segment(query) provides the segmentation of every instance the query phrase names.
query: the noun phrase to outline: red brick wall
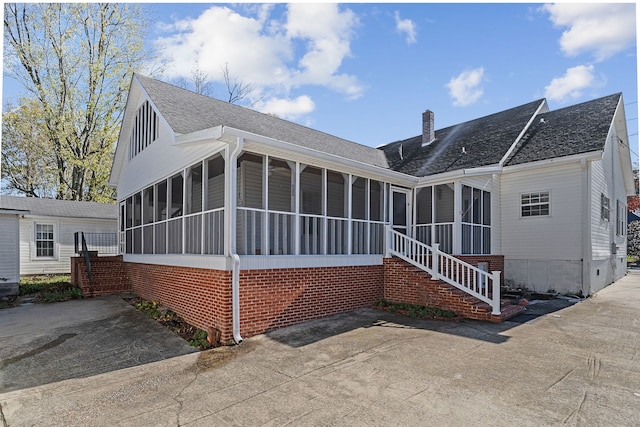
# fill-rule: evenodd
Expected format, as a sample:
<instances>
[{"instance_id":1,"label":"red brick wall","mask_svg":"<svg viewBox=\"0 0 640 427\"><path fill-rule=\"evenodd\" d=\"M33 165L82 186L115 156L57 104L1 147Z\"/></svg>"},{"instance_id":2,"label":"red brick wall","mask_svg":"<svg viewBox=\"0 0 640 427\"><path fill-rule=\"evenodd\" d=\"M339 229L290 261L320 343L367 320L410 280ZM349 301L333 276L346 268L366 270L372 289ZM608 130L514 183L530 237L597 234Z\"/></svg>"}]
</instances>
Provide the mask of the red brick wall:
<instances>
[{"instance_id":1,"label":"red brick wall","mask_svg":"<svg viewBox=\"0 0 640 427\"><path fill-rule=\"evenodd\" d=\"M131 291L131 285L128 279L127 273L121 256L104 256L102 257L94 256L90 258L92 276L93 282L89 281L83 257L71 257L71 279L72 283L80 287L83 291L84 296L89 297L107 295L113 295Z\"/></svg>"},{"instance_id":2,"label":"red brick wall","mask_svg":"<svg viewBox=\"0 0 640 427\"><path fill-rule=\"evenodd\" d=\"M490 274L493 271L501 271L500 281L502 286L504 283L504 255L456 255L455 257L459 259L472 265L477 267L479 262L489 262L489 266L488 270Z\"/></svg>"},{"instance_id":3,"label":"red brick wall","mask_svg":"<svg viewBox=\"0 0 640 427\"><path fill-rule=\"evenodd\" d=\"M312 319L349 311L371 305L383 297L383 265L365 266L253 270L241 271L240 279L241 333L243 337L247 337Z\"/></svg>"},{"instance_id":4,"label":"red brick wall","mask_svg":"<svg viewBox=\"0 0 640 427\"><path fill-rule=\"evenodd\" d=\"M393 302L399 302L434 307L453 311L467 318L481 320L494 320L491 314L491 310L488 304L482 303L452 286L440 281L432 280L429 274L418 268L398 258L384 258L384 298ZM497 265L498 260L489 266ZM486 257L480 260L485 261Z\"/></svg>"},{"instance_id":5,"label":"red brick wall","mask_svg":"<svg viewBox=\"0 0 640 427\"><path fill-rule=\"evenodd\" d=\"M127 269L132 285L133 292L145 300L156 301L170 308L191 324L204 330L210 327L218 328L222 333L221 339L223 343L232 339L232 273L228 271L172 266L131 263L126 263Z\"/></svg>"},{"instance_id":6,"label":"red brick wall","mask_svg":"<svg viewBox=\"0 0 640 427\"><path fill-rule=\"evenodd\" d=\"M240 272L240 331L243 338L309 320L352 310L370 305L383 296L383 266L374 266L255 270L244 270ZM126 263L135 294L147 300L157 301L172 309L191 324L205 330L212 326L221 330L223 343L232 338L232 301L231 288L232 272L225 271L155 265Z\"/></svg>"}]
</instances>

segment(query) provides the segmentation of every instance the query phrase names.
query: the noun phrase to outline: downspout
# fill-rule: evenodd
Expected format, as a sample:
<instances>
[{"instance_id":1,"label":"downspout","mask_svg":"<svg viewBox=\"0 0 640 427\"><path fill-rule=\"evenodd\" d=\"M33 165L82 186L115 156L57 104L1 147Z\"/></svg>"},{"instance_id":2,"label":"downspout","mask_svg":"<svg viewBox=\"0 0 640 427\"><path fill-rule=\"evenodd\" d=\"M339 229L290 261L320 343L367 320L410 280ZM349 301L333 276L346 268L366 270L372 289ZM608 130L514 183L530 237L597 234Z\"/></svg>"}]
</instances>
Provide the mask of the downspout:
<instances>
[{"instance_id":1,"label":"downspout","mask_svg":"<svg viewBox=\"0 0 640 427\"><path fill-rule=\"evenodd\" d=\"M240 281L240 258L236 251L236 241L235 237L236 223L237 201L236 195L237 191L237 168L233 168L237 161L238 156L243 149L244 141L243 137L237 137L237 142L235 147L229 156L229 177L231 185L227 186L228 190L227 200L229 208L229 227L227 252L232 264L232 317L233 339L239 345L243 340L240 334L240 297L239 293Z\"/></svg>"}]
</instances>

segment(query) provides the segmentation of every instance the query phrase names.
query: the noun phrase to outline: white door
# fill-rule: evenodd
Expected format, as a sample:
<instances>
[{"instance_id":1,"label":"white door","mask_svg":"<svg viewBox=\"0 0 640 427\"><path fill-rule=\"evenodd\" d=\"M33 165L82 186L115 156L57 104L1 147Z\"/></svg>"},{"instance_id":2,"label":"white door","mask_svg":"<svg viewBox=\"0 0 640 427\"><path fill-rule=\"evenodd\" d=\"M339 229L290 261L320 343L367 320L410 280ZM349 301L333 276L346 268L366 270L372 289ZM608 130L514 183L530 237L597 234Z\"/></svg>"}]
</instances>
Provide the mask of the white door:
<instances>
[{"instance_id":1,"label":"white door","mask_svg":"<svg viewBox=\"0 0 640 427\"><path fill-rule=\"evenodd\" d=\"M399 232L410 236L411 224L411 190L399 188L391 187L391 194L390 215L392 228Z\"/></svg>"}]
</instances>

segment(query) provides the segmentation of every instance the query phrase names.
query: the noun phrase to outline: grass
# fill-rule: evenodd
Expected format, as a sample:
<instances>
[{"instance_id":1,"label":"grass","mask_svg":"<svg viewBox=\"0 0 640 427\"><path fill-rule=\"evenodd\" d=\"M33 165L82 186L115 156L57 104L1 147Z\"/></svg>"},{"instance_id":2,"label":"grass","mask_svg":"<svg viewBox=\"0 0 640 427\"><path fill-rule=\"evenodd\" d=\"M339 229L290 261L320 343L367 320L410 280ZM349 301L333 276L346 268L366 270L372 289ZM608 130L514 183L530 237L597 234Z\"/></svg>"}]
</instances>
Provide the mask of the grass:
<instances>
[{"instance_id":1,"label":"grass","mask_svg":"<svg viewBox=\"0 0 640 427\"><path fill-rule=\"evenodd\" d=\"M375 307L394 313L398 313L412 318L423 319L452 319L458 316L455 312L448 310L444 310L439 308L416 305L405 303L401 303L391 302L382 298L374 304Z\"/></svg>"},{"instance_id":2,"label":"grass","mask_svg":"<svg viewBox=\"0 0 640 427\"><path fill-rule=\"evenodd\" d=\"M69 275L47 275L43 276L33 276L22 278L19 287L19 296L23 298L30 297L37 303L44 303L59 302L83 298L83 294L81 289L75 285L71 284Z\"/></svg>"}]
</instances>

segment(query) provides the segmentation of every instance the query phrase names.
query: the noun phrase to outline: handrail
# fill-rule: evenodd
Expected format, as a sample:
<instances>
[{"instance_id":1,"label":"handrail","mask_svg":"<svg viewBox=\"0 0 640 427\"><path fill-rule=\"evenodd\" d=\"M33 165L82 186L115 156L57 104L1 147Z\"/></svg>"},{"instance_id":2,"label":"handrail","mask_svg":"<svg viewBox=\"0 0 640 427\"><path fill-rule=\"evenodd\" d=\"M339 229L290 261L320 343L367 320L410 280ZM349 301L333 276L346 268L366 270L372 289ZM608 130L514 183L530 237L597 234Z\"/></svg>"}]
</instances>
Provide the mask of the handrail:
<instances>
[{"instance_id":1,"label":"handrail","mask_svg":"<svg viewBox=\"0 0 640 427\"><path fill-rule=\"evenodd\" d=\"M407 236L393 229L387 224L389 239L388 255L394 255L425 271L431 275L434 280L442 280L492 306L492 314L500 315L500 271L486 272L474 266L444 252L439 250L439 244L430 246Z\"/></svg>"}]
</instances>

